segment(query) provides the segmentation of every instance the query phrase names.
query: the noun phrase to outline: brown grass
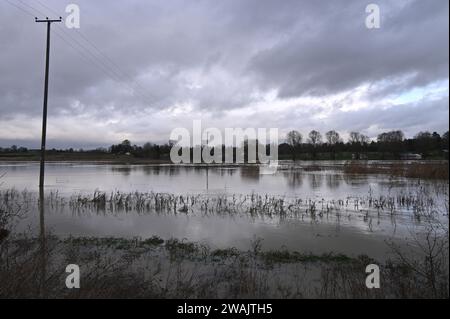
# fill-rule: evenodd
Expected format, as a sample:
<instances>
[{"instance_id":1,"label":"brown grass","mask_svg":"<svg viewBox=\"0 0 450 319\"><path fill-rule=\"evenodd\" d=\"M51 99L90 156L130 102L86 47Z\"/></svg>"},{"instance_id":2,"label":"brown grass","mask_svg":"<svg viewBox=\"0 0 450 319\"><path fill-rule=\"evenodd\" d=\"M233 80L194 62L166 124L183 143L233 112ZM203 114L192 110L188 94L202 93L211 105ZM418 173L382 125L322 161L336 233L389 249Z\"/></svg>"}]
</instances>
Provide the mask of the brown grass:
<instances>
[{"instance_id":1,"label":"brown grass","mask_svg":"<svg viewBox=\"0 0 450 319\"><path fill-rule=\"evenodd\" d=\"M364 268L371 263L379 264L368 257L327 259L323 256L318 258L280 260L272 257L275 252L267 254L257 248L251 251L238 251L218 257L218 252L194 243L177 243L178 249L174 259L167 244L146 244L142 241L126 240L74 238L68 241L63 241L48 235L44 248L37 239L29 238L10 240L0 245L0 298L220 298L403 298L448 298L448 276L439 277L437 289L432 289L427 278L419 276L410 264L394 262L379 265L383 276L382 289L366 289ZM70 263L79 264L82 276L80 289L69 290L65 286L65 266ZM194 251L184 251L184 245L194 246ZM438 270L448 269L446 265L440 265Z\"/></svg>"},{"instance_id":2,"label":"brown grass","mask_svg":"<svg viewBox=\"0 0 450 319\"><path fill-rule=\"evenodd\" d=\"M411 178L434 179L440 179L444 180L449 179L449 170L448 161L424 162L401 162L379 163L371 163L360 161L350 161L344 165L344 172L348 174L386 174L392 176L398 176Z\"/></svg>"}]
</instances>

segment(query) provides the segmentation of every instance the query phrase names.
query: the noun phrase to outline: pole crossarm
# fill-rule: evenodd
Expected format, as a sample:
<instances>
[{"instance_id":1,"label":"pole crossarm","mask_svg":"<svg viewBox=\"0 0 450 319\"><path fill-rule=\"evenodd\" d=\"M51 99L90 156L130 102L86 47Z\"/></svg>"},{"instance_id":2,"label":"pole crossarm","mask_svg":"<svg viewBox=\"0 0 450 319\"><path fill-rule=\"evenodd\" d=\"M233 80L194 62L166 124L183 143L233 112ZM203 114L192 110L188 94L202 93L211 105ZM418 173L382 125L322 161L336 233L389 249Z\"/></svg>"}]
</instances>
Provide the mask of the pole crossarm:
<instances>
[{"instance_id":1,"label":"pole crossarm","mask_svg":"<svg viewBox=\"0 0 450 319\"><path fill-rule=\"evenodd\" d=\"M55 22L62 22L62 17L61 17L58 19L49 19L47 16L46 19L38 19L36 16L35 18L35 22L39 23L44 22L52 23Z\"/></svg>"}]
</instances>

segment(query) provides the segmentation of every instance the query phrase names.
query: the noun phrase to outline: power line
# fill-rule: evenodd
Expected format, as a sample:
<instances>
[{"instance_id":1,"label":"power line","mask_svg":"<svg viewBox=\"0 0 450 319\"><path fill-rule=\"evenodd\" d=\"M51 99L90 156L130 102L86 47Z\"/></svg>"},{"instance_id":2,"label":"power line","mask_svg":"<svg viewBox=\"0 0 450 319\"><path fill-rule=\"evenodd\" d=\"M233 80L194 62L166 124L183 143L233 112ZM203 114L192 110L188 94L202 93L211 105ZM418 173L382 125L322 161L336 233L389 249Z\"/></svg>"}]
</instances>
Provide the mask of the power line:
<instances>
[{"instance_id":1,"label":"power line","mask_svg":"<svg viewBox=\"0 0 450 319\"><path fill-rule=\"evenodd\" d=\"M23 0L15 0L21 3L23 5L37 12L41 15L45 17L46 15L47 17L46 13L43 12L35 8L27 3L22 1ZM57 16L59 16L58 14Z\"/></svg>"},{"instance_id":2,"label":"power line","mask_svg":"<svg viewBox=\"0 0 450 319\"><path fill-rule=\"evenodd\" d=\"M140 84L136 81L138 80L133 79L131 75L124 71L108 56L100 49L99 49L97 45L90 40L81 32L77 29L73 29L81 38L95 49L99 55L100 55L105 59L120 72L131 80L135 84L140 86ZM33 0L42 6L43 7L55 14L58 14L55 10L41 2L40 0Z\"/></svg>"},{"instance_id":3,"label":"power line","mask_svg":"<svg viewBox=\"0 0 450 319\"><path fill-rule=\"evenodd\" d=\"M107 69L102 68L100 64L97 63L97 61L85 55L82 50L76 49L78 48L73 45L73 43L65 39L63 35L58 33L55 29L55 34L59 37L67 44L70 46L81 55L89 62L93 63L100 67L108 76L113 78L115 82L116 81L122 82L121 81L121 80L117 78L115 78L114 74L110 74ZM22 7L10 2L9 0L4 0L7 2L12 5L26 14L30 16L35 17L35 15L26 9ZM33 9L33 7L27 6L29 7Z\"/></svg>"},{"instance_id":4,"label":"power line","mask_svg":"<svg viewBox=\"0 0 450 319\"><path fill-rule=\"evenodd\" d=\"M139 93L148 99L148 97L155 100L155 97L148 93L147 93L145 88L143 88L141 84L128 73L120 68L112 59L99 49L97 45L90 40L81 32L77 29L73 29L86 43L92 47L97 54L103 58L99 60L105 67L113 69L112 71L118 76L123 79L120 81L129 82L135 85L137 89L143 91ZM54 9L43 3L39 0L34 0L40 5L55 14L59 14ZM65 27L58 26L69 38L75 39L63 28ZM95 55L89 49L83 46L79 41L75 40L80 46L84 47L85 50L89 51L91 55ZM105 61L109 63L109 65L106 64ZM124 81L123 78L127 79ZM97 59L99 57L94 57Z\"/></svg>"},{"instance_id":5,"label":"power line","mask_svg":"<svg viewBox=\"0 0 450 319\"><path fill-rule=\"evenodd\" d=\"M86 61L93 64L98 68L106 75L111 78L115 82L121 85L128 90L130 90L137 94L141 98L145 99L145 97L141 96L133 87L125 83L121 79L117 77L117 75L104 65L98 62L98 60L92 58L91 55L87 55L79 46L74 45L74 43L66 38L63 34L59 32L61 30L55 30L54 33L64 42L69 46Z\"/></svg>"},{"instance_id":6,"label":"power line","mask_svg":"<svg viewBox=\"0 0 450 319\"><path fill-rule=\"evenodd\" d=\"M80 50L80 48L75 46L72 42L66 39L62 33L59 33L59 30L55 30L54 33L64 42L69 46L89 63L91 63L95 65L109 77L113 79L116 82L118 82L124 85L121 80L117 78L114 74L110 73L110 71L93 59L88 55L85 54L83 50Z\"/></svg>"},{"instance_id":7,"label":"power line","mask_svg":"<svg viewBox=\"0 0 450 319\"><path fill-rule=\"evenodd\" d=\"M97 62L97 60L93 59L88 56L81 50L75 46L74 46L72 42L67 40L65 37L56 30L54 30L55 35L56 35L79 54L82 57L88 62L95 64L102 71L108 76L112 78L112 79L117 82L121 82L123 81L119 79L106 68ZM35 17L35 15L26 9L13 3L8 0L4 0L8 3L27 15L33 17ZM128 89L133 89L130 87L128 87Z\"/></svg>"},{"instance_id":8,"label":"power line","mask_svg":"<svg viewBox=\"0 0 450 319\"><path fill-rule=\"evenodd\" d=\"M109 74L114 74L114 80L125 85L134 92L142 98L149 103L150 99L146 96L145 92L140 92L139 88L130 86L127 82L134 82L126 78L116 70L112 68L106 63L105 63L104 59L99 58L90 48L81 42L73 36L63 27L59 27L58 30L62 32L65 36L71 40L74 45L79 47L86 52L86 54L90 56L94 61L95 59L97 65L101 65L104 69L108 70Z\"/></svg>"},{"instance_id":9,"label":"power line","mask_svg":"<svg viewBox=\"0 0 450 319\"><path fill-rule=\"evenodd\" d=\"M98 47L86 38L82 33L75 29L76 32L89 44L97 50L99 55L103 56L104 60L100 58L88 47L79 41L62 27L58 26L58 31L62 31L62 34L54 31L56 35L60 38L86 60L94 64L106 75L122 86L131 91L145 102L151 105L150 100L147 96L144 89L130 76L126 74L126 72L121 71L119 67L108 57L98 49ZM27 14L34 17L33 13L23 7L10 2L9 0L5 0L6 2ZM34 11L44 15L47 15L40 10L20 0L18 0L21 4ZM39 4L55 14L59 14L56 11L36 0ZM117 69L115 70L105 63L104 58ZM131 86L127 82L135 83L135 87ZM128 79L124 79L124 73ZM69 42L65 37L70 38Z\"/></svg>"},{"instance_id":10,"label":"power line","mask_svg":"<svg viewBox=\"0 0 450 319\"><path fill-rule=\"evenodd\" d=\"M58 13L54 10L45 4L38 0L35 0L39 5L53 13L53 14L58 15L60 14Z\"/></svg>"},{"instance_id":11,"label":"power line","mask_svg":"<svg viewBox=\"0 0 450 319\"><path fill-rule=\"evenodd\" d=\"M16 4L9 1L10 0L5 0L7 3L11 5L28 15L32 17L35 17L35 15L26 9L17 5Z\"/></svg>"},{"instance_id":12,"label":"power line","mask_svg":"<svg viewBox=\"0 0 450 319\"><path fill-rule=\"evenodd\" d=\"M95 49L96 49L99 54L103 57L113 66L126 77L137 86L141 89L145 90L136 79L133 79L133 77L125 71L121 70L119 66L105 54L91 41L86 37L79 30L75 30L76 34L77 33L88 43ZM150 95L153 99L154 97Z\"/></svg>"}]
</instances>

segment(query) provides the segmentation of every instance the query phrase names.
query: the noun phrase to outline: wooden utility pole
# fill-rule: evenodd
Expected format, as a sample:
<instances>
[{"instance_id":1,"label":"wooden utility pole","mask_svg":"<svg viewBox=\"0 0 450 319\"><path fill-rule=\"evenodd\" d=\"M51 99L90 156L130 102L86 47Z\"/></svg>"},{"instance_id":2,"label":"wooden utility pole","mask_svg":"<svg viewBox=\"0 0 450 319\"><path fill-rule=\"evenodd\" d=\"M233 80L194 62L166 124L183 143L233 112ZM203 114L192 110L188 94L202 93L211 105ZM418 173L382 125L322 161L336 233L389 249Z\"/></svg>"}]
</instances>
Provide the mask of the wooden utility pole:
<instances>
[{"instance_id":1,"label":"wooden utility pole","mask_svg":"<svg viewBox=\"0 0 450 319\"><path fill-rule=\"evenodd\" d=\"M40 172L39 184L39 188L43 188L44 184L45 159L46 139L47 115L48 88L49 72L49 66L50 44L50 35L51 23L56 22L61 22L63 18L52 20L48 18L41 20L35 17L35 22L39 23L43 23L43 22L47 23L47 34L46 57L45 76L44 91L43 114L42 130L41 147Z\"/></svg>"}]
</instances>

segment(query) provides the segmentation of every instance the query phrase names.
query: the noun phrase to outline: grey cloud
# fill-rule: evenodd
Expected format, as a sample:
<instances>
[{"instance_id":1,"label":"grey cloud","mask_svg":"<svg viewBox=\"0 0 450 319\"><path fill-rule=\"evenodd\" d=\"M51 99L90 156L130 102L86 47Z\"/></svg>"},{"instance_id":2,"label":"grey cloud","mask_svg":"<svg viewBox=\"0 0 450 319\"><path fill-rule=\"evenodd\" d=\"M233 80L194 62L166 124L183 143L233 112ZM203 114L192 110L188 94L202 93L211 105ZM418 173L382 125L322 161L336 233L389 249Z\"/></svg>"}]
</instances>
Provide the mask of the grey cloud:
<instances>
[{"instance_id":1,"label":"grey cloud","mask_svg":"<svg viewBox=\"0 0 450 319\"><path fill-rule=\"evenodd\" d=\"M362 84L392 79L413 74L405 88L413 86L424 85L437 80L448 78L448 1L435 1L431 4L416 0L402 8L390 8L387 1L380 5L382 14L387 11L386 18L382 20L382 28L375 30L368 30L364 24L365 12L364 14L365 3L346 1L341 3L342 9L338 12L324 12L319 23L313 31L298 29L286 40L273 48L260 52L251 62L249 69L255 73L264 87L272 87L280 89L280 96L321 95L334 93L352 88Z\"/></svg>"},{"instance_id":2,"label":"grey cloud","mask_svg":"<svg viewBox=\"0 0 450 319\"><path fill-rule=\"evenodd\" d=\"M247 107L272 90L277 88L279 98L316 96L325 99L331 94L350 91L364 84L371 84L367 98L373 103L370 116L363 111L353 113L347 121L342 120L339 109L352 102L352 96L333 106L333 123L341 121L357 128L381 123L382 117L377 101L392 95L401 95L415 87L425 87L429 84L448 79L448 4L446 0L422 1L378 1L382 11L382 29L368 31L364 25L366 3L355 0L323 1L274 0L180 1L97 1L79 0L82 27L80 32L111 59L119 69L102 56L74 30L55 27L52 37L52 46L49 108L53 116L66 117L87 115L102 123L120 117L138 118L146 113L148 117L128 128L129 133L147 129L143 123L152 121L152 113L172 109L178 105L191 105L194 112L220 120L229 111ZM41 115L45 44L45 27L5 2L0 1L0 122L22 116L37 120ZM290 109L275 116L265 113L255 114L246 121L257 121L267 126L281 125L294 128L300 120L307 125L329 125L328 119L318 123L311 110L328 109L325 104L295 111ZM64 15L64 2L52 0L40 0ZM50 12L34 0L24 1L52 16ZM442 127L442 118L430 118L428 125ZM406 131L417 125L412 122L399 121ZM100 60L93 63L91 53L98 55ZM160 121L157 133L162 132L164 123ZM80 143L84 145L96 144L91 140Z\"/></svg>"},{"instance_id":3,"label":"grey cloud","mask_svg":"<svg viewBox=\"0 0 450 319\"><path fill-rule=\"evenodd\" d=\"M321 111L321 108L317 106L310 107L306 106L299 106L297 111L290 115L280 119L279 126L298 130L305 134L314 129L318 130L324 133L329 130L334 129L342 133L347 133L352 130L361 132L375 139L379 132L401 129L405 133L406 137L413 137L418 131L433 130L441 134L448 130L449 104L448 96L435 100L423 100L413 103L408 103L397 105L375 105L371 107L358 110L348 111L343 111L337 107L328 117L321 119L313 119L307 116L308 113L317 113ZM348 127L351 122L351 128Z\"/></svg>"}]
</instances>

